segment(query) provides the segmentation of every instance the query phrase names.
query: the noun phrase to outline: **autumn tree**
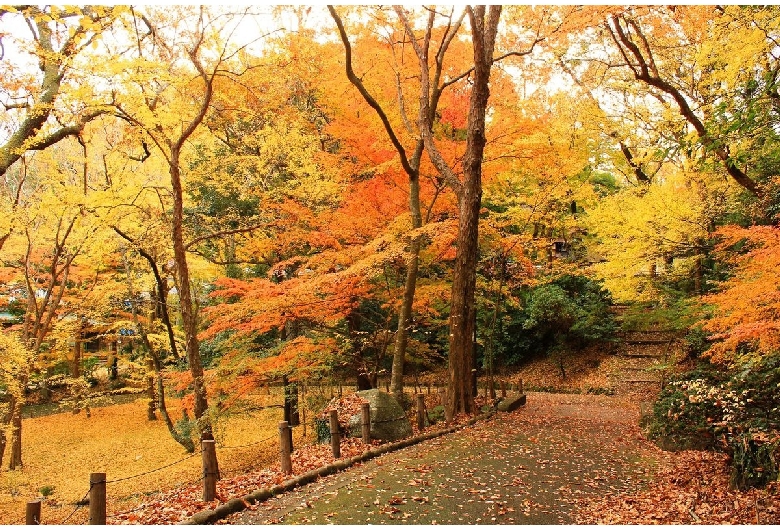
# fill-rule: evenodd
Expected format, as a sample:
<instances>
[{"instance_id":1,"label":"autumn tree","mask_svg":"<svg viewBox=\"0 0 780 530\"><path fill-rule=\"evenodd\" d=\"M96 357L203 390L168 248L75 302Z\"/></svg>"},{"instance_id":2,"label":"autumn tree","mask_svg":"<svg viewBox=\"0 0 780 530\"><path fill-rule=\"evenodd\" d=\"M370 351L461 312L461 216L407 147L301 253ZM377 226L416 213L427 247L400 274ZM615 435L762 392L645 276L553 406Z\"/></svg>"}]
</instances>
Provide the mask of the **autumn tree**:
<instances>
[{"instance_id":1,"label":"autumn tree","mask_svg":"<svg viewBox=\"0 0 780 530\"><path fill-rule=\"evenodd\" d=\"M704 322L704 329L709 332L714 343L707 354L714 362L731 365L744 365L759 358L776 353L780 347L780 333L776 317L780 303L779 291L780 281L780 259L778 255L779 231L776 226L757 226L742 228L733 225L721 228L718 232L720 239L718 248L720 256L734 267L732 276L720 284L717 292L705 297L705 302L713 306L713 315Z\"/></svg>"},{"instance_id":2,"label":"autumn tree","mask_svg":"<svg viewBox=\"0 0 780 530\"><path fill-rule=\"evenodd\" d=\"M0 9L0 23L17 27L15 31L1 31L0 46L0 98L3 108L0 126L4 139L0 149L0 176L6 177L7 171L29 151L41 151L66 138L77 136L91 120L107 112L106 101L89 95L80 85L90 86L85 78L89 71L88 62L91 48L99 44L100 35L109 29L123 10L119 7L90 6L65 8L26 6L5 6ZM15 193L2 196L1 210L5 218L0 227L0 250L4 245L14 228L14 214L19 205L23 182L19 181ZM25 65L36 63L39 69L33 74ZM24 178L25 172L23 168L17 172L17 178Z\"/></svg>"},{"instance_id":3,"label":"autumn tree","mask_svg":"<svg viewBox=\"0 0 780 530\"><path fill-rule=\"evenodd\" d=\"M585 222L594 239L592 249L605 260L593 266L595 273L605 280L605 284L618 301L665 299L664 287L688 285L687 290L693 293L702 293L702 262L709 252L710 240L715 222L735 205L726 186L714 176L675 168L668 164L660 174L664 178L644 188L622 187L617 193L604 197L587 212Z\"/></svg>"},{"instance_id":4,"label":"autumn tree","mask_svg":"<svg viewBox=\"0 0 780 530\"><path fill-rule=\"evenodd\" d=\"M411 217L411 227L413 231L421 228L424 221L420 197L420 176L424 145L423 137L417 134L407 141L400 131L408 134L410 130L403 130L403 126L390 120L387 104L380 103L367 87L362 77L355 73L353 62L353 50L343 22L333 6L328 6L329 12L336 23L345 52L346 76L380 120L388 137L392 144L409 182L409 210ZM419 234L411 237L409 246L402 302L399 311L393 354L390 390L397 396L403 395L403 378L409 330L418 278L421 241ZM418 106L417 123L419 127L432 128L438 111L438 105L444 90L459 80L458 75L453 79L446 79L445 61L451 43L459 31L465 12L457 19L452 10L446 17L442 35L438 37L438 46L431 72L426 73L432 78L428 92L419 96L425 98L425 103ZM401 81L405 39L398 42L393 38L391 45L397 62L395 74L396 78L398 108L395 112L402 118L401 122L411 129L404 100L404 90ZM433 28L433 13L432 11L425 46L430 46Z\"/></svg>"},{"instance_id":5,"label":"autumn tree","mask_svg":"<svg viewBox=\"0 0 780 530\"><path fill-rule=\"evenodd\" d=\"M207 414L208 401L197 334L198 322L185 243L184 204L184 178L187 166L182 162L190 139L202 125L213 99L217 77L230 75L230 64L240 51L219 39L219 29L212 26L218 20L235 25L237 18L220 19L203 7L194 12L182 12L175 21L157 11L137 18L138 27L137 32L138 58L128 68L127 87L134 87L134 93L125 92L113 102L117 115L139 128L162 155L166 161L172 201L172 208L170 220L172 245L177 277L186 355L193 382L194 412L203 436L211 437L210 421ZM168 39L166 31L177 31L182 39ZM231 29L222 25L221 29L229 34ZM173 23L173 28L167 26L168 21Z\"/></svg>"},{"instance_id":6,"label":"autumn tree","mask_svg":"<svg viewBox=\"0 0 780 530\"><path fill-rule=\"evenodd\" d=\"M86 160L78 156L72 158L75 141L59 143L56 148L38 154L24 169L27 173L19 182L21 189L16 214L19 229L11 234L0 256L4 265L14 269L16 278L24 284L26 310L20 333L20 340L28 350L28 360L40 361L44 353L67 355L67 346L73 337L74 326L67 321L66 316L78 323L90 313L89 306L95 301L90 295L99 280L101 267L108 249L99 242L105 234L88 211L99 199L99 193L85 193L84 180ZM10 468L21 466L21 415L24 393L12 396L4 422L12 426ZM31 366L19 372L20 388L26 388Z\"/></svg>"},{"instance_id":7,"label":"autumn tree","mask_svg":"<svg viewBox=\"0 0 780 530\"><path fill-rule=\"evenodd\" d=\"M450 412L471 412L473 397L472 383L473 347L476 309L474 303L478 241L478 217L481 204L481 185L482 161L485 143L485 118L489 93L489 80L501 7L491 7L487 14L483 5L474 9L466 8L471 27L473 51L473 84L470 92L466 138L467 144L463 164L464 180L460 181L435 145L431 123L420 120L418 126L426 151L437 170L455 190L459 205L459 221L456 258L451 299L448 401L447 407ZM436 14L431 9L423 39L419 40L407 16L400 7L395 10L402 21L420 65L420 116L430 116L430 91L438 85L431 83L429 56L430 34Z\"/></svg>"},{"instance_id":8,"label":"autumn tree","mask_svg":"<svg viewBox=\"0 0 780 530\"><path fill-rule=\"evenodd\" d=\"M288 221L296 208L284 205L293 202L315 215L335 206L340 198L345 178L337 173L336 148L323 130L331 118L327 108L321 101L320 90L305 70L317 67L316 49L308 49L306 42L295 44L285 39L293 50L277 49L278 44L269 44L270 49L260 57L252 58L253 67L242 75L241 84L220 80L213 105L203 125L209 134L198 139L186 190L190 204L184 213L191 235L186 247L212 262L225 267L226 276L238 277L260 275L277 262L290 258L294 250L285 246L303 248L292 243L301 230ZM318 246L313 237L305 236L311 239L311 248Z\"/></svg>"},{"instance_id":9,"label":"autumn tree","mask_svg":"<svg viewBox=\"0 0 780 530\"><path fill-rule=\"evenodd\" d=\"M0 336L0 381L7 390L11 398L9 403L2 405L3 424L0 433L0 463L1 465L8 441L6 434L6 429L11 426L12 454L11 470L17 468L21 463L21 457L20 446L17 455L16 440L21 440L20 423L13 421L15 414L15 409L20 408L23 398L32 360L30 351L20 339L18 335L11 333L7 333Z\"/></svg>"},{"instance_id":10,"label":"autumn tree","mask_svg":"<svg viewBox=\"0 0 780 530\"><path fill-rule=\"evenodd\" d=\"M511 91L506 91L492 105L491 136L495 139L487 143L482 213L480 217L480 257L477 270L477 344L488 381L488 389L498 363L515 363L525 352L520 345L525 343L530 332L523 328L523 306L527 293L541 284L548 283L568 274L576 274L588 260L582 216L599 201L591 186L589 168L594 150L600 145L592 138L596 130L586 123L589 109L570 105L569 98L561 94L538 93L515 99L510 97ZM501 89L502 78L494 77L490 85Z\"/></svg>"},{"instance_id":11,"label":"autumn tree","mask_svg":"<svg viewBox=\"0 0 780 530\"><path fill-rule=\"evenodd\" d=\"M765 163L753 162L756 151L766 152L766 141L772 139L771 124L774 119L774 87L778 71L774 39L777 18L772 8L745 9L735 6L725 8L713 6L652 6L620 8L593 7L585 11L593 20L582 35L602 37L583 46L577 40L560 56L581 81L588 79L601 92L600 101L615 114L622 107L621 118L628 123L634 122L639 134L626 134L624 126L612 131L642 181L642 163L656 156L651 150L631 149L631 142L649 147L648 141L657 137L659 146L684 153L704 164L714 163L738 185L752 195L760 195L762 184L768 176ZM756 68L743 68L747 62Z\"/></svg>"},{"instance_id":12,"label":"autumn tree","mask_svg":"<svg viewBox=\"0 0 780 530\"><path fill-rule=\"evenodd\" d=\"M123 266L127 290L126 294L130 303L131 323L141 341L143 348L147 354L150 366L149 394L150 404L147 413L148 420L156 420L155 410L159 411L163 421L174 440L189 452L194 452L195 448L192 438L188 436L188 425L181 430L173 421L168 411L166 400L166 391L164 383L163 362L168 349L177 360L177 344L168 314L167 300L168 292L164 289L165 281L161 276L157 261L152 254L119 230L113 229L130 244L123 254ZM136 268L130 255L133 250L137 251L153 274L153 286L149 290L157 293L152 298L154 306L145 319L140 313L143 306L139 307L140 289L135 280ZM156 315L163 315L165 334L161 333L155 319ZM186 414L184 414L182 420L186 422Z\"/></svg>"},{"instance_id":13,"label":"autumn tree","mask_svg":"<svg viewBox=\"0 0 780 530\"><path fill-rule=\"evenodd\" d=\"M120 7L92 6L59 8L55 6L40 7L20 5L0 7L0 19L4 26L15 26L15 30L3 31L2 59L2 104L4 108L3 127L8 134L0 147L0 176L26 152L43 150L68 137L76 137L89 121L108 111L107 100L95 99L85 87L78 88L83 83L89 86L86 76L92 49L98 45L101 34L109 29L124 9ZM32 74L29 68L20 68L20 64L37 63L39 71Z\"/></svg>"}]
</instances>

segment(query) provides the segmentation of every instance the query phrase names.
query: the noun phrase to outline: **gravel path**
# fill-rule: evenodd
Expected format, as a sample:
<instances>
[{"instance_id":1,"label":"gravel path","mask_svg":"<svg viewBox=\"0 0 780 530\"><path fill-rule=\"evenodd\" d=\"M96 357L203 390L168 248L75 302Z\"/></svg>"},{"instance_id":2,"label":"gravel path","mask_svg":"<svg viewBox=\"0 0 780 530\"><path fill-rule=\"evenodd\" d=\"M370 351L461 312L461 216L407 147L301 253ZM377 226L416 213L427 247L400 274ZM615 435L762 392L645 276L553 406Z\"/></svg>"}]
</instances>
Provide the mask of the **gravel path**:
<instances>
[{"instance_id":1,"label":"gravel path","mask_svg":"<svg viewBox=\"0 0 780 530\"><path fill-rule=\"evenodd\" d=\"M226 523L239 524L567 524L576 522L574 515L578 504L611 492L635 491L649 479L661 453L643 439L637 426L638 409L618 399L604 396L561 395L529 393L527 406L510 414L499 413L487 422L379 458L273 499L233 516Z\"/></svg>"}]
</instances>

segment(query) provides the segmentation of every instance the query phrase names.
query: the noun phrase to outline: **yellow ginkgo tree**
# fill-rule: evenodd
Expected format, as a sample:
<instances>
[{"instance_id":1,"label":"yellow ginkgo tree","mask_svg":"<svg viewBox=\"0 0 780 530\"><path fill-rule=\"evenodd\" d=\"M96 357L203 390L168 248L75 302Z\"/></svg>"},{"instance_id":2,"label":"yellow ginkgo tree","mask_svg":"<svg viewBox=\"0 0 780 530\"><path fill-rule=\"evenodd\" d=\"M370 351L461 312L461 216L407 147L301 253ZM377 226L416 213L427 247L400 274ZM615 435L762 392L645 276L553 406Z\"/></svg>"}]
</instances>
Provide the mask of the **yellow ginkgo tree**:
<instances>
[{"instance_id":1,"label":"yellow ginkgo tree","mask_svg":"<svg viewBox=\"0 0 780 530\"><path fill-rule=\"evenodd\" d=\"M24 294L25 314L17 332L19 341L28 351L27 359L37 363L44 360L44 354L65 354L75 328L68 325L68 319L82 320L91 316L95 307L100 305L91 295L102 276L111 248L107 246L106 231L90 212L101 202L101 193L93 193L83 179L88 177L87 164L76 141L64 141L53 148L38 154L25 165L26 174L19 191L14 220L17 228L10 234L0 253L2 264L12 271L11 283L21 285ZM11 396L4 422L11 425L11 456L8 466L13 469L21 465L21 409L25 400L23 395ZM31 365L19 372L19 385L25 388Z\"/></svg>"},{"instance_id":2,"label":"yellow ginkgo tree","mask_svg":"<svg viewBox=\"0 0 780 530\"><path fill-rule=\"evenodd\" d=\"M618 301L657 300L664 297L659 289L660 280L671 281L685 279L693 280L695 292L701 292L701 261L707 252L715 221L731 203L729 186L721 180L705 175L667 168L667 172L645 188L624 187L614 194L605 197L587 212L586 221L589 231L595 242L595 252L602 260L592 267Z\"/></svg>"}]
</instances>

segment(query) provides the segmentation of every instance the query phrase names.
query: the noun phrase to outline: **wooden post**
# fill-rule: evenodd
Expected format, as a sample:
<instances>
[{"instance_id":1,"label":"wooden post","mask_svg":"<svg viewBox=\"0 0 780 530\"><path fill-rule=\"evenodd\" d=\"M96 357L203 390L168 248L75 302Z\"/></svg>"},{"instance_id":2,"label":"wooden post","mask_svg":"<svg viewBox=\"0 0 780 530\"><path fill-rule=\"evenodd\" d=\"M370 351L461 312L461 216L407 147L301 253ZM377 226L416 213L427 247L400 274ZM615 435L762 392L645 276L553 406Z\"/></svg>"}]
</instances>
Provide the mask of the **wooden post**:
<instances>
[{"instance_id":1,"label":"wooden post","mask_svg":"<svg viewBox=\"0 0 780 530\"><path fill-rule=\"evenodd\" d=\"M151 421L156 420L156 401L154 369L154 361L150 358L146 361L147 369L147 377L146 381L147 387L148 404L147 413L147 419Z\"/></svg>"},{"instance_id":2,"label":"wooden post","mask_svg":"<svg viewBox=\"0 0 780 530\"><path fill-rule=\"evenodd\" d=\"M521 379L519 379L518 388L519 394L524 394L523 384L523 380Z\"/></svg>"},{"instance_id":3,"label":"wooden post","mask_svg":"<svg viewBox=\"0 0 780 530\"><path fill-rule=\"evenodd\" d=\"M332 451L334 459L340 458L340 432L337 411L331 409L330 414L330 427L331 443Z\"/></svg>"},{"instance_id":4,"label":"wooden post","mask_svg":"<svg viewBox=\"0 0 780 530\"><path fill-rule=\"evenodd\" d=\"M88 524L93 525L106 525L106 473L90 473L90 479L89 502L89 519Z\"/></svg>"},{"instance_id":5,"label":"wooden post","mask_svg":"<svg viewBox=\"0 0 780 530\"><path fill-rule=\"evenodd\" d=\"M281 462L281 468L283 473L288 474L292 473L291 453L292 451L291 436L287 433L291 430L288 425L288 422L284 421L279 423L280 444Z\"/></svg>"},{"instance_id":6,"label":"wooden post","mask_svg":"<svg viewBox=\"0 0 780 530\"><path fill-rule=\"evenodd\" d=\"M361 408L362 424L362 439L365 444L370 444L371 439L370 432L370 403L364 403Z\"/></svg>"},{"instance_id":7,"label":"wooden post","mask_svg":"<svg viewBox=\"0 0 780 530\"><path fill-rule=\"evenodd\" d=\"M420 393L416 395L417 403L417 422L418 430L421 432L425 429L425 399L424 394Z\"/></svg>"},{"instance_id":8,"label":"wooden post","mask_svg":"<svg viewBox=\"0 0 780 530\"><path fill-rule=\"evenodd\" d=\"M202 454L203 484L203 501L213 501L216 497L216 488L218 477L218 471L215 444L214 440L201 440Z\"/></svg>"},{"instance_id":9,"label":"wooden post","mask_svg":"<svg viewBox=\"0 0 780 530\"><path fill-rule=\"evenodd\" d=\"M445 425L450 426L453 420L453 416L448 405L449 399L449 393L446 388L444 391L444 400L443 398L445 413Z\"/></svg>"},{"instance_id":10,"label":"wooden post","mask_svg":"<svg viewBox=\"0 0 780 530\"><path fill-rule=\"evenodd\" d=\"M300 419L298 407L298 387L297 383L290 383L287 376L283 375L282 380L284 400L284 421L288 422L289 426L296 426L300 424Z\"/></svg>"},{"instance_id":11,"label":"wooden post","mask_svg":"<svg viewBox=\"0 0 780 530\"><path fill-rule=\"evenodd\" d=\"M302 435L304 439L306 439L307 433L306 410L306 386L302 384L301 387L301 399L305 406L300 410L302 418L303 431Z\"/></svg>"},{"instance_id":12,"label":"wooden post","mask_svg":"<svg viewBox=\"0 0 780 530\"><path fill-rule=\"evenodd\" d=\"M501 379L500 384L501 397L502 399L506 398L506 382L502 380Z\"/></svg>"},{"instance_id":13,"label":"wooden post","mask_svg":"<svg viewBox=\"0 0 780 530\"><path fill-rule=\"evenodd\" d=\"M26 518L25 525L40 525L41 507L41 503L40 499L35 501L28 501L26 505Z\"/></svg>"},{"instance_id":14,"label":"wooden post","mask_svg":"<svg viewBox=\"0 0 780 530\"><path fill-rule=\"evenodd\" d=\"M446 407L446 389L441 387L438 390L438 392L440 400L440 404L442 407Z\"/></svg>"}]
</instances>

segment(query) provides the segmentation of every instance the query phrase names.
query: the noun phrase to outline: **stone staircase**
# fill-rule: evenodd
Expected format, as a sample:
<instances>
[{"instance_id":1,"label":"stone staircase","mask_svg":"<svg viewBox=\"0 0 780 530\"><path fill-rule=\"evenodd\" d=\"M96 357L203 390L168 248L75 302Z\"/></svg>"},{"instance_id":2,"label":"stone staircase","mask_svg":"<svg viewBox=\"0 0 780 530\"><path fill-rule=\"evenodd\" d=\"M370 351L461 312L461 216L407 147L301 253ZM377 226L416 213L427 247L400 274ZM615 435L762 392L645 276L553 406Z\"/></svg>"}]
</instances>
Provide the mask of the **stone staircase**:
<instances>
[{"instance_id":1,"label":"stone staircase","mask_svg":"<svg viewBox=\"0 0 780 530\"><path fill-rule=\"evenodd\" d=\"M617 393L622 394L655 394L662 388L675 361L680 356L682 345L679 334L673 331L661 330L621 332L615 352L618 358L617 367L610 375L611 382Z\"/></svg>"}]
</instances>

